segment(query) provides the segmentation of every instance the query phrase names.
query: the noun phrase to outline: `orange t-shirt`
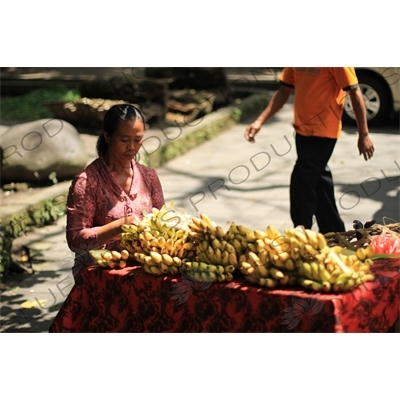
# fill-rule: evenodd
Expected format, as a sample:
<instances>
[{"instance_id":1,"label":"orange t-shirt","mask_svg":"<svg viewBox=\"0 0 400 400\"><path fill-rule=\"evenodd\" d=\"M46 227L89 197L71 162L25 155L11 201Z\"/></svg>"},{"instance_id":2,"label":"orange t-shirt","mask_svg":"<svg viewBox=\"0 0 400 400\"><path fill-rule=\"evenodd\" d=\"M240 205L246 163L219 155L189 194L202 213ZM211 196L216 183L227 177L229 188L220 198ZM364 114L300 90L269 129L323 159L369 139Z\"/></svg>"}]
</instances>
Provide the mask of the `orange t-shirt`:
<instances>
[{"instance_id":1,"label":"orange t-shirt","mask_svg":"<svg viewBox=\"0 0 400 400\"><path fill-rule=\"evenodd\" d=\"M299 134L306 136L315 136L331 138L339 138L342 127L341 119L347 90L357 87L358 81L355 71L353 67L285 67L281 73L280 78L281 83L294 89L294 127Z\"/></svg>"}]
</instances>

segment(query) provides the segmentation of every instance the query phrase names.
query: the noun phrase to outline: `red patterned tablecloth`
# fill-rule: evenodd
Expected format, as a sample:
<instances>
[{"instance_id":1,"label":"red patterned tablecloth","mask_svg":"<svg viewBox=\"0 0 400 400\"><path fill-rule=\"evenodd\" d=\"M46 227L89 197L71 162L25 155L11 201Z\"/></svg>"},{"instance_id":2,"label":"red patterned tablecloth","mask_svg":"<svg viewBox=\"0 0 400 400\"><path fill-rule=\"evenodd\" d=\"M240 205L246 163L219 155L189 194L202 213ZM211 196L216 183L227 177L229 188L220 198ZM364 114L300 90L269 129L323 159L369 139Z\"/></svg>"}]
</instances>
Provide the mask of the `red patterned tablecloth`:
<instances>
[{"instance_id":1,"label":"red patterned tablecloth","mask_svg":"<svg viewBox=\"0 0 400 400\"><path fill-rule=\"evenodd\" d=\"M170 277L156 277L146 273L138 267L130 267L120 270L110 270L94 267L89 268L81 274L61 308L50 328L50 332L220 332L278 332L387 332L399 318L399 293L400 259L386 259L375 261L373 268L375 279L350 292L339 294L326 294L307 292L299 288L271 289L259 288L248 283L240 276L228 283L195 283L184 276Z\"/></svg>"}]
</instances>

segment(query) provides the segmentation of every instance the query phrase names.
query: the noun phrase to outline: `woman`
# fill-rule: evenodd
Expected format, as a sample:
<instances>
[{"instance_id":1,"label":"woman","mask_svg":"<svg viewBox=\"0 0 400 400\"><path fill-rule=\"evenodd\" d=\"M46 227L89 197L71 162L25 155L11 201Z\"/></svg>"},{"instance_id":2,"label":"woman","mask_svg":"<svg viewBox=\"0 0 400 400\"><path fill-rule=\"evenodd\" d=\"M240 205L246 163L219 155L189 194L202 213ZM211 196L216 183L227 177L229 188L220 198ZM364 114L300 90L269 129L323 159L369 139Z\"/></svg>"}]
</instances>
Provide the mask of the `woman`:
<instances>
[{"instance_id":1,"label":"woman","mask_svg":"<svg viewBox=\"0 0 400 400\"><path fill-rule=\"evenodd\" d=\"M98 137L97 148L98 157L73 179L67 199L67 221L66 234L68 246L76 255L72 270L75 280L83 268L94 262L88 255L88 250L105 248L113 250L121 251L120 240L121 228L122 224L133 224L142 218L144 210L150 212L153 207L160 209L165 203L162 187L158 175L154 169L139 164L135 159L143 143L145 126L145 118L139 109L129 104L120 104L110 108L104 116L103 133Z\"/></svg>"}]
</instances>

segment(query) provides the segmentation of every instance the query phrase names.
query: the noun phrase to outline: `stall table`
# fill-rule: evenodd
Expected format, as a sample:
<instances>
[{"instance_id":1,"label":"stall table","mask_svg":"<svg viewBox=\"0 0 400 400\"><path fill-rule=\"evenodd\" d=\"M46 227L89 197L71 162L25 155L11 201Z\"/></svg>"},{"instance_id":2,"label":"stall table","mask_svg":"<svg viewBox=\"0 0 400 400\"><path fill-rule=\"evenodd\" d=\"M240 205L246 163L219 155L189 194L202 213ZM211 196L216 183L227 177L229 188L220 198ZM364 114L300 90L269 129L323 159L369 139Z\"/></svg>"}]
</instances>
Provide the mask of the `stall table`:
<instances>
[{"instance_id":1,"label":"stall table","mask_svg":"<svg viewBox=\"0 0 400 400\"><path fill-rule=\"evenodd\" d=\"M185 275L157 277L146 273L136 265L118 270L90 267L83 271L65 301L50 328L50 332L151 332L155 333L168 332L208 332L212 333L243 332L251 333L262 332L384 332L394 331L394 327L399 317L399 293L400 259L383 259L375 261L372 269L375 279L349 292L332 294L310 292L297 287L270 289L258 287L247 282L242 276L238 276L228 283L197 283L190 280Z\"/></svg>"}]
</instances>

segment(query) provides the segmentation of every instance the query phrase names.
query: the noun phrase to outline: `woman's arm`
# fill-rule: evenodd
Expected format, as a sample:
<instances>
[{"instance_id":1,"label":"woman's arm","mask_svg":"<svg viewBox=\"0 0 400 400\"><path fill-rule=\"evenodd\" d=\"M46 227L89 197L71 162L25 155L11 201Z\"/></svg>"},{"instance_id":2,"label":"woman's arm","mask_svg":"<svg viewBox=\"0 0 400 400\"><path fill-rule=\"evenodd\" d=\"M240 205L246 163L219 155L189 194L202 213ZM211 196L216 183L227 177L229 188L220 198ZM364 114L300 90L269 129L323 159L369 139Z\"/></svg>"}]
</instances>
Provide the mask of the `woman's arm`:
<instances>
[{"instance_id":1,"label":"woman's arm","mask_svg":"<svg viewBox=\"0 0 400 400\"><path fill-rule=\"evenodd\" d=\"M120 226L127 224L137 223L138 219L136 216L132 215L115 220L102 226L94 226L95 217L101 210L99 211L96 187L98 183L92 178L88 179L86 173L82 173L72 181L67 200L67 228L66 233L68 246L73 251L77 253L94 249L102 248L107 244L114 240L118 240L122 231Z\"/></svg>"}]
</instances>

